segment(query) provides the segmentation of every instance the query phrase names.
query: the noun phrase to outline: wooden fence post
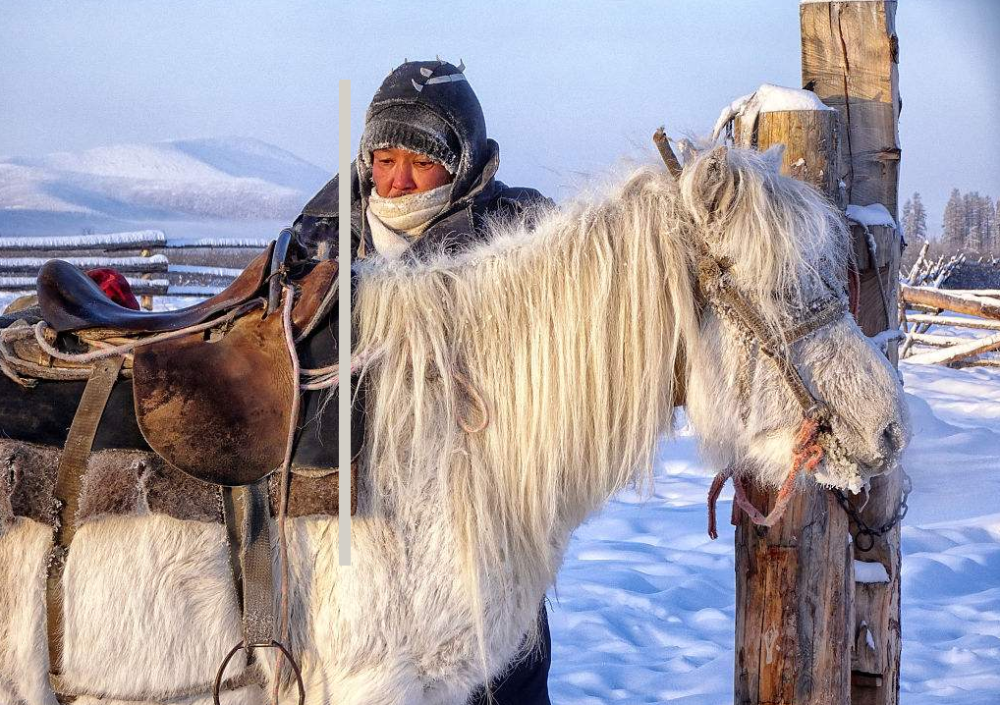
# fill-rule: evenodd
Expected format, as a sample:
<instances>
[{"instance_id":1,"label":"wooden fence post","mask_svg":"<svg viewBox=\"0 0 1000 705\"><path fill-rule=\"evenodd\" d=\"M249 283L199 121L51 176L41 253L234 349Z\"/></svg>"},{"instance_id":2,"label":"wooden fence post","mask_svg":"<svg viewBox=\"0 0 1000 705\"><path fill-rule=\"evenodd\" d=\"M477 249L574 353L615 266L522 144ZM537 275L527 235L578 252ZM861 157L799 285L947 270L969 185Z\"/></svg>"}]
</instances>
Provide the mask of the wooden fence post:
<instances>
[{"instance_id":1,"label":"wooden fence post","mask_svg":"<svg viewBox=\"0 0 1000 705\"><path fill-rule=\"evenodd\" d=\"M780 522L769 530L753 525L742 511L736 531L736 633L735 704L739 705L841 705L849 702L854 577L847 518L829 491L812 484L794 497ZM839 115L832 110L761 112L752 135L741 134L736 120L736 144L764 149L779 143L786 145L781 172L811 183L836 201L838 187ZM747 495L765 513L773 507L776 493L753 488Z\"/></svg>"},{"instance_id":2,"label":"wooden fence post","mask_svg":"<svg viewBox=\"0 0 1000 705\"><path fill-rule=\"evenodd\" d=\"M898 176L900 153L897 125L901 105L898 87L898 40L895 30L895 0L808 2L800 7L802 39L802 85L816 93L824 103L839 110L842 121L843 178L849 203L862 206L881 203L896 220L898 204ZM889 582L868 582L855 585L855 612L851 699L852 705L897 705L899 700L900 627L900 530L898 525L866 551L854 545L855 560L882 563ZM900 240L895 228L872 228L877 251L875 263L860 256L861 280L859 324L868 335L898 326L897 292ZM873 481L870 500L859 515L871 526L881 525L895 514L903 484L900 471ZM864 231L854 228L855 252L866 253ZM879 279L888 297L888 306L883 305ZM890 358L896 362L896 346L890 348Z\"/></svg>"},{"instance_id":3,"label":"wooden fence post","mask_svg":"<svg viewBox=\"0 0 1000 705\"><path fill-rule=\"evenodd\" d=\"M140 298L140 305L143 310L152 310L154 304L153 297L150 293L149 295L142 295ZM140 257L151 257L153 253L148 249L142 249L140 253ZM145 274L140 277L147 280L153 278L149 275Z\"/></svg>"}]
</instances>

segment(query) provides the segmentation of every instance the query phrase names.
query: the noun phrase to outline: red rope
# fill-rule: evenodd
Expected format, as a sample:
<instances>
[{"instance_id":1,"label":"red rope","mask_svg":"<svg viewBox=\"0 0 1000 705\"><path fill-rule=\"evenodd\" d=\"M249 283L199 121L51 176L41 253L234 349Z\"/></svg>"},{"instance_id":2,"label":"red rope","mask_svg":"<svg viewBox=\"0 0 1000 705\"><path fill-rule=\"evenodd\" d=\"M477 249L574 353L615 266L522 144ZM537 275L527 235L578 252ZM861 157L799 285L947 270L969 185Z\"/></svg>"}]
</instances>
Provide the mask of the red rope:
<instances>
[{"instance_id":1,"label":"red rope","mask_svg":"<svg viewBox=\"0 0 1000 705\"><path fill-rule=\"evenodd\" d=\"M718 537L716 522L716 502L727 480L732 476L735 493L734 510L734 525L736 520L735 505L742 509L754 525L772 527L777 523L784 513L794 493L794 486L799 473L803 469L813 474L824 456L824 451L818 440L819 422L815 419L805 418L794 440L792 466L776 497L774 507L766 517L755 507L746 495L746 491L741 478L735 476L735 470L731 468L717 474L713 481L708 494L708 531L710 538L714 540Z\"/></svg>"}]
</instances>

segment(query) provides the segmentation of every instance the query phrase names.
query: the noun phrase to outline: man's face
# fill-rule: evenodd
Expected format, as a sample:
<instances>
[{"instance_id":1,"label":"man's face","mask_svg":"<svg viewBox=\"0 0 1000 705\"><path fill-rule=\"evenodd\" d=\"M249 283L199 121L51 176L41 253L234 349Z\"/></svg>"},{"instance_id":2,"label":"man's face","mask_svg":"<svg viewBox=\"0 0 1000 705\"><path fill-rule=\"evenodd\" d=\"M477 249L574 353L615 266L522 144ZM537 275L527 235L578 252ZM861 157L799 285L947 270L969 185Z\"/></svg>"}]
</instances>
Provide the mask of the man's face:
<instances>
[{"instance_id":1,"label":"man's face","mask_svg":"<svg viewBox=\"0 0 1000 705\"><path fill-rule=\"evenodd\" d=\"M392 198L427 191L444 185L452 181L452 176L443 165L426 155L399 148L373 150L373 179L376 193L382 198Z\"/></svg>"}]
</instances>

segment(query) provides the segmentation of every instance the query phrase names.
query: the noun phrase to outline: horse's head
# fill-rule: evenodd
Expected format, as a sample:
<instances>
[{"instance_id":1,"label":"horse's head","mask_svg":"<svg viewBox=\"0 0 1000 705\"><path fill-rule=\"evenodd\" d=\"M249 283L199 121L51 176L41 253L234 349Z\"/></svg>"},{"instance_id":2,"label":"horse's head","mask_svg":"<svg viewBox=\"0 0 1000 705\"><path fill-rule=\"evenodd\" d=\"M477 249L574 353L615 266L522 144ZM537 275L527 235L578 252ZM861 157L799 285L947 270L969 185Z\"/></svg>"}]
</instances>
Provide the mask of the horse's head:
<instances>
[{"instance_id":1,"label":"horse's head","mask_svg":"<svg viewBox=\"0 0 1000 705\"><path fill-rule=\"evenodd\" d=\"M847 312L842 283L849 234L836 210L811 186L779 174L780 152L761 153L720 147L698 157L686 167L679 182L698 262L696 274L701 307L698 338L689 342L687 412L703 441L706 457L721 467L735 466L773 487L783 483L797 454L801 464L804 429L815 428L810 443L819 442L824 459L812 469L818 482L856 491L869 477L893 470L908 438L906 408L896 371Z\"/></svg>"}]
</instances>

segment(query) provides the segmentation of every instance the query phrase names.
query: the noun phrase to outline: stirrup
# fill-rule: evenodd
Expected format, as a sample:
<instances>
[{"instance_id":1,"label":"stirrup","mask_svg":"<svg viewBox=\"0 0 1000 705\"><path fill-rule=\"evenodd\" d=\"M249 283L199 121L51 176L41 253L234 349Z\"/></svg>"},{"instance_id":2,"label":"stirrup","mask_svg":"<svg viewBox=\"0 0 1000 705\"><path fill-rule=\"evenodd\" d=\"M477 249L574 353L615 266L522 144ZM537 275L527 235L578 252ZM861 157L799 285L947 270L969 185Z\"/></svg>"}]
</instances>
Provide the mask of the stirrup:
<instances>
[{"instance_id":1,"label":"stirrup","mask_svg":"<svg viewBox=\"0 0 1000 705\"><path fill-rule=\"evenodd\" d=\"M256 648L275 648L281 651L289 663L295 675L299 693L299 705L305 705L305 690L300 668L290 652L285 646L276 640L272 640L268 643L256 643L245 646L242 639L226 656L218 670L213 686L212 692L214 705L220 705L220 691L224 673L234 655L241 650L246 650L249 655Z\"/></svg>"}]
</instances>

